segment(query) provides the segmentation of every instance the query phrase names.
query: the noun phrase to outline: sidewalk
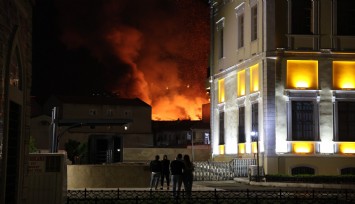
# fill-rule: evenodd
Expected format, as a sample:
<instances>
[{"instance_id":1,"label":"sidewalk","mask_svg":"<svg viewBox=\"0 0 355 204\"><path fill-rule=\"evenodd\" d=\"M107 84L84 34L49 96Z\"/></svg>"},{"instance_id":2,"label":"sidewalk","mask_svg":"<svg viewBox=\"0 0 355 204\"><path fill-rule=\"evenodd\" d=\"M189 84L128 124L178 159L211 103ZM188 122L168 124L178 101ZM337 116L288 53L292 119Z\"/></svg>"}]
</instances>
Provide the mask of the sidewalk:
<instances>
[{"instance_id":1,"label":"sidewalk","mask_svg":"<svg viewBox=\"0 0 355 204\"><path fill-rule=\"evenodd\" d=\"M218 191L229 190L252 189L262 189L266 187L271 188L300 188L305 189L303 188L320 189L348 189L355 190L355 185L347 184L323 184L301 183L292 183L270 182L261 182L249 181L248 178L234 178L234 180L216 181L194 181L192 191L212 191L216 190ZM138 191L148 191L150 190L149 186L144 188L119 188L119 190ZM87 190L117 190L117 188L87 188ZM165 185L163 190L158 189L157 191L167 191L166 187ZM85 190L77 188L78 189L67 189L70 190ZM169 191L171 191L172 189L171 185ZM183 190L183 185L182 188Z\"/></svg>"},{"instance_id":2,"label":"sidewalk","mask_svg":"<svg viewBox=\"0 0 355 204\"><path fill-rule=\"evenodd\" d=\"M241 183L247 184L253 186L263 186L268 187L287 188L305 188L324 189L354 189L355 191L355 185L353 184L325 184L305 183L298 183L270 182L261 182L249 181L249 179L247 178L234 178L234 181Z\"/></svg>"}]
</instances>

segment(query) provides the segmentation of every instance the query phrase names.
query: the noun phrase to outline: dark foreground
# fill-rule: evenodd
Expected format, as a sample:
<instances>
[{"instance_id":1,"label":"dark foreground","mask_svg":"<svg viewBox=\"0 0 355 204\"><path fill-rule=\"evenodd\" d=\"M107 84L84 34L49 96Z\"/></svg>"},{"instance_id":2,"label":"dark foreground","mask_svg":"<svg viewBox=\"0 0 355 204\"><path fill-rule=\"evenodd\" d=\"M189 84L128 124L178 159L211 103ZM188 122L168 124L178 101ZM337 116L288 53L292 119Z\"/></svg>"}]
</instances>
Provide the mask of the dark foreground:
<instances>
[{"instance_id":1,"label":"dark foreground","mask_svg":"<svg viewBox=\"0 0 355 204\"><path fill-rule=\"evenodd\" d=\"M185 204L191 203L202 204L230 204L234 203L249 204L299 204L307 203L312 204L324 203L331 204L340 204L355 203L355 190L317 190L313 189L299 190L247 190L219 190L193 191L189 196L183 190L179 196L174 197L171 191L126 190L116 189L118 190L68 190L67 204L119 204L123 203L142 204L154 204L158 203Z\"/></svg>"}]
</instances>

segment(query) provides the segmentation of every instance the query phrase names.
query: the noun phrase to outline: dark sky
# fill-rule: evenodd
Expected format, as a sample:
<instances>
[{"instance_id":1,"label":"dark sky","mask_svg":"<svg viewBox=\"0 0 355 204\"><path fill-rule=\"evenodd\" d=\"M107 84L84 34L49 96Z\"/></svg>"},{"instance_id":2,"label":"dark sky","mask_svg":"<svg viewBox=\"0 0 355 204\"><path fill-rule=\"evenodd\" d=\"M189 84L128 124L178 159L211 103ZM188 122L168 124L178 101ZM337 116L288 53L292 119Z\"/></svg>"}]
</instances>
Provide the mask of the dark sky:
<instances>
[{"instance_id":1,"label":"dark sky","mask_svg":"<svg viewBox=\"0 0 355 204\"><path fill-rule=\"evenodd\" d=\"M207 75L209 48L209 8L207 0L37 0L34 10L33 23L33 76L32 95L41 98L51 94L70 95L90 95L94 93L115 93L122 97L137 97L152 105L154 112L180 112L183 117L195 117L196 113L186 110L185 106L200 105L208 102L205 93L205 83ZM157 111L159 107L166 107L175 106Z\"/></svg>"}]
</instances>

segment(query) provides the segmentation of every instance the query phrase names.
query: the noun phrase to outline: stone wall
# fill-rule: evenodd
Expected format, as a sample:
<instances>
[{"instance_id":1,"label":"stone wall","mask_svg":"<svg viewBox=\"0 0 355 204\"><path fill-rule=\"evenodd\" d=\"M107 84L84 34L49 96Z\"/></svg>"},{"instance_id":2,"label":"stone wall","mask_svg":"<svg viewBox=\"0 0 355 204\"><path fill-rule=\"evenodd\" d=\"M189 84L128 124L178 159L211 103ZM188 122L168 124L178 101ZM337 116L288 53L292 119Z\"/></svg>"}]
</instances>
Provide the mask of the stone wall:
<instances>
[{"instance_id":1,"label":"stone wall","mask_svg":"<svg viewBox=\"0 0 355 204\"><path fill-rule=\"evenodd\" d=\"M166 153L169 160L174 160L177 154L181 153L182 155L188 154L192 158L192 151L194 156L194 161L209 161L211 153L210 146L198 145L199 146L194 146L193 151L191 147L185 148L125 148L123 152L124 163L119 163L103 165L68 165L67 168L68 189L85 188L129 188L134 187L136 188L149 187L150 177L149 162L155 158L155 155L160 155L161 160Z\"/></svg>"},{"instance_id":2,"label":"stone wall","mask_svg":"<svg viewBox=\"0 0 355 204\"><path fill-rule=\"evenodd\" d=\"M68 165L67 167L68 189L83 188L123 188L134 187L138 188L145 187L149 187L150 177L150 173L148 164L138 163L120 163L122 164L102 165Z\"/></svg>"}]
</instances>

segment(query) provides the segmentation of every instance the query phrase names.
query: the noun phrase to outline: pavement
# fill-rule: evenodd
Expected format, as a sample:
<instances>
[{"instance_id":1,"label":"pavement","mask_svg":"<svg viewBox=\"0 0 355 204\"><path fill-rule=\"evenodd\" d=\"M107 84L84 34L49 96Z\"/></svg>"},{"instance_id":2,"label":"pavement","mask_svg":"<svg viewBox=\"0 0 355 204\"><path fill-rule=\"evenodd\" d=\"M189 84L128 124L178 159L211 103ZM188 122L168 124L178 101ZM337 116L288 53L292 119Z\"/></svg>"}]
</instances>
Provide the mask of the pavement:
<instances>
[{"instance_id":1,"label":"pavement","mask_svg":"<svg viewBox=\"0 0 355 204\"><path fill-rule=\"evenodd\" d=\"M194 181L192 191L211 191L218 190L216 191L235 190L247 190L245 189L254 190L264 190L287 189L292 190L307 189L342 189L355 190L355 185L347 184L323 184L301 183L291 183L271 182L267 182L263 181L261 182L249 181L248 178L234 178L234 180L218 181ZM146 191L148 191L151 189L148 187L144 188L118 188L121 190ZM103 190L102 188L90 188L89 190ZM117 188L105 188L104 190L117 190ZM67 189L70 190L84 190L82 189ZM167 190L165 185L163 191L167 191ZM158 189L159 192L163 190ZM170 185L170 191L172 190Z\"/></svg>"}]
</instances>

